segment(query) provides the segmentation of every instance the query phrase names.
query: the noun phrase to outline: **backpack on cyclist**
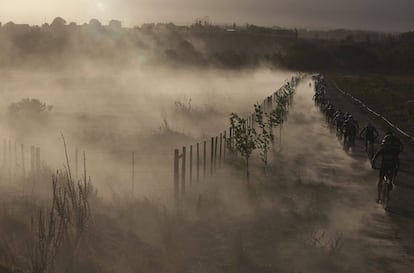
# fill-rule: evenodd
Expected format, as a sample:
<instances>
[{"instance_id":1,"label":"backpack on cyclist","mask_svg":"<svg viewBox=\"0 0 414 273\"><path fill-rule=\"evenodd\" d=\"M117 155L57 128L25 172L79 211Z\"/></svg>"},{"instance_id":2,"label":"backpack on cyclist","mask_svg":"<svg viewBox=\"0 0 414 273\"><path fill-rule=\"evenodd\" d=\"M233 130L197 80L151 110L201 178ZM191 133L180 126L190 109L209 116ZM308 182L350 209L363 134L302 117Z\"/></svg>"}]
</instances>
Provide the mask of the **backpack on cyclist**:
<instances>
[{"instance_id":1,"label":"backpack on cyclist","mask_svg":"<svg viewBox=\"0 0 414 273\"><path fill-rule=\"evenodd\" d=\"M371 127L370 125L366 127L365 136L369 138L371 138L375 136L375 132L376 130L372 125Z\"/></svg>"},{"instance_id":2,"label":"backpack on cyclist","mask_svg":"<svg viewBox=\"0 0 414 273\"><path fill-rule=\"evenodd\" d=\"M382 142L382 145L387 148L388 148L396 153L399 153L402 149L402 144L400 140L395 136L391 134L387 134L384 138Z\"/></svg>"}]
</instances>

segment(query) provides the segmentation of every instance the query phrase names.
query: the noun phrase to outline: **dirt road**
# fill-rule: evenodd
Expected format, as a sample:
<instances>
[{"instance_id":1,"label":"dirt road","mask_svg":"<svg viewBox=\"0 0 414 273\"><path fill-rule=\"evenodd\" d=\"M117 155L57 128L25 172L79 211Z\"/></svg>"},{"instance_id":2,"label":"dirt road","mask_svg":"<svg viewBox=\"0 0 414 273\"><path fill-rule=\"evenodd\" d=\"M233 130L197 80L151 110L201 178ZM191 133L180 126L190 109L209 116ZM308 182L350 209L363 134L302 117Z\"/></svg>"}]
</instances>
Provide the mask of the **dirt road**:
<instances>
[{"instance_id":1,"label":"dirt road","mask_svg":"<svg viewBox=\"0 0 414 273\"><path fill-rule=\"evenodd\" d=\"M411 190L401 185L409 185L409 173L405 172L399 178L401 182L392 193L391 210L400 213L389 213L375 203L377 171L372 170L361 141L357 141L355 148L348 153L344 151L336 136L326 125L324 117L312 101L313 87L309 87L310 78L299 85L284 128L281 148L278 139L270 157L271 166L264 173L262 164L256 151L251 161L251 177L247 185L243 160L234 156L229 164L223 164L215 174L193 184L170 215L164 210L151 209L139 207L132 222L129 218L125 225L135 221L135 228L138 238L143 238L148 245L153 246L157 254L150 264L154 268L160 268L155 272L273 273L277 272L326 273L384 272L409 273L414 271L414 220L409 217ZM363 121L367 116L346 100L338 96L333 90L328 90L333 102ZM409 159L408 144L402 158ZM408 159L404 164L405 171L410 167Z\"/></svg>"},{"instance_id":2,"label":"dirt road","mask_svg":"<svg viewBox=\"0 0 414 273\"><path fill-rule=\"evenodd\" d=\"M384 211L381 206L375 204L376 191L375 187L378 171L371 170L364 149L364 145L361 140L357 140L355 149L346 155L351 162L348 162L351 168L348 174L342 174L349 177L349 193L355 197L349 203L349 212L347 219L352 221L352 214L358 211L364 215L361 219L362 229L357 233L361 240L372 245L373 262L378 263L378 272L412 272L414 268L411 262L414 251L414 146L410 141L401 137L405 147L400 157L401 161L401 169L396 181L397 186L393 190L388 212ZM389 129L384 123L344 95L328 82L328 88L327 95L336 108L351 113L358 121L362 128L369 122L373 123L379 130L381 139ZM335 151L331 149L331 154L347 154L336 147ZM330 139L326 141L332 145L331 141L339 143L331 132ZM328 134L327 129L319 128L323 135ZM328 176L337 181L339 176ZM339 164L344 165L336 160Z\"/></svg>"},{"instance_id":3,"label":"dirt road","mask_svg":"<svg viewBox=\"0 0 414 273\"><path fill-rule=\"evenodd\" d=\"M402 156L404 172L398 178L400 182L393 192L390 207L391 212L387 212L379 205L375 203L376 193L377 171L372 170L361 140L357 140L355 148L347 153L332 131L327 127L325 119L312 100L314 92L307 78L298 88L283 131L282 147L277 147L272 156L271 170L264 175L259 160L252 160L251 187L256 187L254 207L250 207L235 186L238 182L234 174L224 178L218 174L209 182L217 182L222 201L225 205L208 221L215 234L226 234L225 239L237 230L243 240L239 245L237 264L242 267L229 267L239 272L379 272L414 272L414 219L410 218L412 190L404 185L408 185L412 179L407 171L410 167L410 148L408 144ZM369 117L330 88L328 92L334 104L351 113L364 124ZM229 253L228 241L210 236L202 249L211 248L222 257ZM267 265L265 269L256 265ZM216 219L226 219L223 223ZM214 200L217 208L219 203Z\"/></svg>"}]
</instances>

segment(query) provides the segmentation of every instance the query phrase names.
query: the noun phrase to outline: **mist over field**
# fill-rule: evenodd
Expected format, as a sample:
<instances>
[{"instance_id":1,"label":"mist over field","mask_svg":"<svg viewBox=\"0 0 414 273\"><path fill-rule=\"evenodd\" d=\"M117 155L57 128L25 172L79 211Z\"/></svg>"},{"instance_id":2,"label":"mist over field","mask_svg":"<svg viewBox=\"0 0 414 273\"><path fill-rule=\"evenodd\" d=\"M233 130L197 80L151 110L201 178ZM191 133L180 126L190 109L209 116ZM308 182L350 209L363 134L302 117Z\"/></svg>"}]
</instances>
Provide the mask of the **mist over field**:
<instances>
[{"instance_id":1,"label":"mist over field","mask_svg":"<svg viewBox=\"0 0 414 273\"><path fill-rule=\"evenodd\" d=\"M33 14L19 12L22 2L17 0L0 9L0 219L0 273L84 273L137 272L178 273L371 272L411 272L414 267L413 248L413 221L403 209L412 203L411 192L402 186L412 182L410 144L402 154L402 167L389 206L400 213L390 217L389 211L374 202L378 173L373 171L362 139L357 139L353 147L347 150L314 98L317 81L326 83L327 96L337 109L352 113L362 127L369 121L375 122L381 136L387 128L343 95L337 84L401 126L413 130L412 75L414 68L414 32L409 32L409 8L393 13L400 8L411 6L407 1L397 1L390 9L385 2L350 3L322 0L311 2L257 1L194 3L186 0L174 2L122 1L41 1L24 6ZM159 19L164 18L191 20L189 24L147 23L137 26L137 16ZM283 26L304 23L306 27L286 28L273 25L276 8ZM200 7L216 14L217 20L201 14ZM347 26L362 30L331 29L331 26ZM46 22L39 23L39 13L44 14ZM110 20L118 13L124 20ZM64 11L61 17L55 17L57 10ZM392 23L380 20L385 15ZM77 12L79 6L84 7L82 14Z\"/></svg>"},{"instance_id":2,"label":"mist over field","mask_svg":"<svg viewBox=\"0 0 414 273\"><path fill-rule=\"evenodd\" d=\"M113 184L114 176L129 185L131 173L131 153L136 152L137 174L137 192L141 195L148 190L147 185L154 183L165 189L170 189L171 163L174 148L208 139L221 131L228 129L228 117L230 112L251 113L253 104L273 92L284 83L291 73L259 69L243 71L230 71L210 69L172 69L160 67L136 67L127 69L106 67L95 67L91 64L79 70L50 71L4 70L0 73L3 84L0 91L3 98L1 103L2 131L9 138L20 143L35 144L41 147L42 161L52 168L60 168L65 161L61 133L65 136L73 160L75 149L87 152L89 174L96 180L95 184ZM31 117L15 118L9 111L8 106L24 98L35 98L54 107L40 120ZM162 179L155 177L151 180L151 172L159 173L155 169L161 169ZM117 181L118 186L123 184Z\"/></svg>"}]
</instances>

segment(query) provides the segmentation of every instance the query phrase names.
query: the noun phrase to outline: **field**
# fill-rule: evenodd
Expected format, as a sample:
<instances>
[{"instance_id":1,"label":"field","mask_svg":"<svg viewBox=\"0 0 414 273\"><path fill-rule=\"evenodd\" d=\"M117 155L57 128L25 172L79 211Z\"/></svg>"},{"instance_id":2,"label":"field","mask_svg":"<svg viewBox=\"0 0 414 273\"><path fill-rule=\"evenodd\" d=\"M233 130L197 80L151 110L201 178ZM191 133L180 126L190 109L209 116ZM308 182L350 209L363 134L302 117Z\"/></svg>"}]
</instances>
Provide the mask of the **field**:
<instances>
[{"instance_id":1,"label":"field","mask_svg":"<svg viewBox=\"0 0 414 273\"><path fill-rule=\"evenodd\" d=\"M315 30L316 24L342 27L349 26L395 29L409 18L400 4L376 4L374 9L365 3L342 6L332 1L323 5L278 1L275 11L271 1L252 3L196 3L125 1L49 1L25 3L23 10L16 0L0 7L0 273L355 273L414 273L414 139L394 128L404 145L389 202L386 207L376 203L378 170L373 170L362 139L357 137L354 147L346 148L314 100L316 72L325 76L327 96L335 108L351 113L362 129L369 121L380 131L373 149L379 149L381 139L392 123L414 136L414 32L388 32L338 29ZM138 20L170 18L174 9L180 9L180 19L208 15L185 25L170 23L145 23L138 27ZM247 21L253 18L264 20L267 15L272 26L259 26ZM293 29L273 25L288 19ZM211 22L224 15L231 24ZM109 15L123 18L102 23ZM50 18L57 11L68 18ZM307 17L314 23L299 27ZM74 16L69 16L69 6L76 8ZM147 4L153 14L144 15ZM40 25L25 24L37 19Z\"/></svg>"},{"instance_id":2,"label":"field","mask_svg":"<svg viewBox=\"0 0 414 273\"><path fill-rule=\"evenodd\" d=\"M2 71L4 83L1 90L4 98L2 105L2 125L4 139L11 139L14 147L14 142L26 144L26 153L30 145L36 145L41 148L42 160L51 169L61 168L65 161L61 133L67 139L70 162L75 166L75 150L85 151L88 159L88 171L100 188L101 195L107 196L113 193L113 179L125 181L117 184L116 190L129 191L131 176L131 153L135 151L136 163L136 178L142 181L137 191L137 195L145 195L149 189L154 195L159 190L169 191L173 149L189 142L208 138L228 127L228 116L231 111L242 113L251 107L254 103L282 85L290 73L281 72L274 76L270 70L259 70L240 72L213 70L198 70L176 69L172 75L171 70L160 68L139 68L120 70L103 69L99 71L87 69L72 73L42 71L35 73L24 71ZM54 107L46 116L31 119L10 116L7 106L25 97L38 99ZM154 193L154 183L160 186ZM30 166L26 155L26 166ZM101 166L112 166L108 170ZM128 185L127 189L122 188L124 184Z\"/></svg>"},{"instance_id":3,"label":"field","mask_svg":"<svg viewBox=\"0 0 414 273\"><path fill-rule=\"evenodd\" d=\"M413 77L409 76L383 75L379 74L373 75L368 74L362 75L354 75L334 74L330 76L335 83L342 89L359 99L375 111L381 114L402 129L408 132L412 135L414 134L414 129L412 125L414 121L414 82Z\"/></svg>"},{"instance_id":4,"label":"field","mask_svg":"<svg viewBox=\"0 0 414 273\"><path fill-rule=\"evenodd\" d=\"M293 73L261 70L239 72L217 71L138 71L117 74L104 72L83 77L78 74L69 77L45 72L42 79L20 72L8 73L2 92L8 100L3 101L2 125L10 140L40 145L42 153L42 171L23 177L12 176L4 167L1 178L0 251L0 269L4 272L278 272L409 272L414 262L399 238L405 235L383 211L374 204L376 174L370 168L361 144L350 154L345 153L340 144L325 124L324 118L312 102L313 88L308 86L310 78L305 78L296 90L280 139L278 134L269 156L269 167L263 172L263 164L257 151L252 154L249 178L247 182L242 158L236 156L219 167L216 173L197 182L178 201L173 199L173 149L210 138L229 126L229 111L245 116L253 112L253 104L261 101L282 86ZM7 112L7 106L20 98L34 96L54 106L46 119L16 122ZM86 151L86 174L84 178L82 155L75 175L74 148ZM135 183L131 190L131 151L137 153ZM52 191L52 175L57 167L63 173L54 177L57 190ZM64 135L67 144L68 162L60 132ZM74 177L67 175L70 168Z\"/></svg>"}]
</instances>

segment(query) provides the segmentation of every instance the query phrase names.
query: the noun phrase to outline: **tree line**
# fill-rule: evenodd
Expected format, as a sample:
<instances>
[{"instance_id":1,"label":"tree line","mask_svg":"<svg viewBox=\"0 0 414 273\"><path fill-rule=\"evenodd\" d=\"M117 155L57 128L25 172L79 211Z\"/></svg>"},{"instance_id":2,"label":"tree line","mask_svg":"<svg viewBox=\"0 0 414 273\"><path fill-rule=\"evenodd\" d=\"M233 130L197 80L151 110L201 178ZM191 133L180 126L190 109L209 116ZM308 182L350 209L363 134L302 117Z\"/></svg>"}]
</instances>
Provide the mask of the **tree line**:
<instances>
[{"instance_id":1,"label":"tree line","mask_svg":"<svg viewBox=\"0 0 414 273\"><path fill-rule=\"evenodd\" d=\"M255 67L263 65L278 68L295 69L305 71L333 71L353 73L367 72L382 73L409 73L414 71L414 31L397 34L357 31L306 31L302 30L264 27L248 24L241 26L235 25L214 25L208 22L197 21L190 26L178 26L172 23L164 24L144 24L138 27L123 27L121 21L113 20L105 26L95 18L84 24L69 23L59 17L49 24L34 26L9 22L0 26L0 65L5 66L15 66L32 64L59 65L64 66L75 60L106 60L113 65L140 64L161 64L225 67L234 69Z\"/></svg>"}]
</instances>

